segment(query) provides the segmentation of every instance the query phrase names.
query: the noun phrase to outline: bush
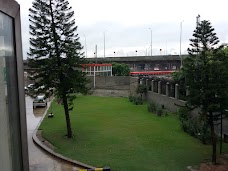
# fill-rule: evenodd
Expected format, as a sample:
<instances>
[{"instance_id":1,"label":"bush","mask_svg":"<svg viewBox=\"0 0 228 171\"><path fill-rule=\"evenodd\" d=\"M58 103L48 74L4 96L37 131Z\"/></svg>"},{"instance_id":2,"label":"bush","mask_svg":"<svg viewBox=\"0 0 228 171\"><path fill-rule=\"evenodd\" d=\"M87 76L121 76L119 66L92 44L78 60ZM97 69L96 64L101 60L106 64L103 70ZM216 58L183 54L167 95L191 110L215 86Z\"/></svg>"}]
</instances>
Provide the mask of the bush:
<instances>
[{"instance_id":1,"label":"bush","mask_svg":"<svg viewBox=\"0 0 228 171\"><path fill-rule=\"evenodd\" d=\"M189 109L185 107L181 108L180 108L178 112L179 118L179 119L181 122L181 126L182 130L186 132L190 135L195 137L200 140L203 144L206 144L211 143L210 132L210 130L208 124L204 123L206 122L202 120L199 120L199 118L194 118L192 117Z\"/></svg>"},{"instance_id":2,"label":"bush","mask_svg":"<svg viewBox=\"0 0 228 171\"><path fill-rule=\"evenodd\" d=\"M151 112L156 112L157 108L157 106L154 102L150 102L148 105L148 111Z\"/></svg>"},{"instance_id":3,"label":"bush","mask_svg":"<svg viewBox=\"0 0 228 171\"><path fill-rule=\"evenodd\" d=\"M134 96L133 95L129 95L129 97L128 97L130 102L133 102L134 98Z\"/></svg>"},{"instance_id":4,"label":"bush","mask_svg":"<svg viewBox=\"0 0 228 171\"><path fill-rule=\"evenodd\" d=\"M162 116L163 114L163 109L162 108L158 108L157 111L157 116Z\"/></svg>"},{"instance_id":5,"label":"bush","mask_svg":"<svg viewBox=\"0 0 228 171\"><path fill-rule=\"evenodd\" d=\"M142 105L143 103L142 97L138 96L134 96L133 101L134 104L137 105Z\"/></svg>"},{"instance_id":6,"label":"bush","mask_svg":"<svg viewBox=\"0 0 228 171\"><path fill-rule=\"evenodd\" d=\"M187 107L181 107L178 112L179 120L182 122L190 119L190 114L191 116L190 111Z\"/></svg>"},{"instance_id":7,"label":"bush","mask_svg":"<svg viewBox=\"0 0 228 171\"><path fill-rule=\"evenodd\" d=\"M201 125L200 132L198 135L198 137L201 141L203 144L210 144L211 142L211 132L209 128L209 125L206 123L205 123Z\"/></svg>"},{"instance_id":8,"label":"bush","mask_svg":"<svg viewBox=\"0 0 228 171\"><path fill-rule=\"evenodd\" d=\"M142 105L143 103L143 101L141 97L140 96L136 96L130 95L129 97L129 101L136 105Z\"/></svg>"}]
</instances>

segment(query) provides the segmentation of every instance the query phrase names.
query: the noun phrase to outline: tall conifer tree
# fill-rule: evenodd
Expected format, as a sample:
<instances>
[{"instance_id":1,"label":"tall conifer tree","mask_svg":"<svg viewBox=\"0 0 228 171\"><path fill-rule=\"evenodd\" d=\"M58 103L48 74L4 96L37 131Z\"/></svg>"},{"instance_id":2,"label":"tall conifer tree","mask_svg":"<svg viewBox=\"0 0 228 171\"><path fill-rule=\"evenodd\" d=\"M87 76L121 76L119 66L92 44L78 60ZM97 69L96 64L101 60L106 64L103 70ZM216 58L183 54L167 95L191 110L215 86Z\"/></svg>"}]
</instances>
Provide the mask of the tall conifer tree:
<instances>
[{"instance_id":1,"label":"tall conifer tree","mask_svg":"<svg viewBox=\"0 0 228 171\"><path fill-rule=\"evenodd\" d=\"M210 128L211 133L212 151L212 162L216 164L216 142L217 142L214 125L218 121L220 116L220 112L223 112L225 108L225 100L228 96L227 91L228 81L228 74L227 70L228 64L228 59L221 47L222 46L218 47L219 40L214 31L214 29L209 21L204 20L198 24L195 30L194 29L193 37L190 41L191 48L188 48L189 57L185 58L184 64L183 71L185 75L186 84L189 88L190 93L187 99L187 104L192 107L200 107L202 110L201 114L203 118Z\"/></svg>"},{"instance_id":2,"label":"tall conifer tree","mask_svg":"<svg viewBox=\"0 0 228 171\"><path fill-rule=\"evenodd\" d=\"M85 62L83 56L81 43L79 41L79 37L76 32L77 28L74 17L74 13L67 0L33 0L32 6L29 10L30 32L31 36L30 41L30 47L28 55L29 66L35 69L33 73L33 78L35 81L35 87L45 86L45 91L50 88L54 88L54 92L57 97L62 100L62 103L64 107L67 129L67 134L68 138L72 138L72 134L69 111L73 108L72 103L76 96L70 93L75 92L87 93L88 89L86 87L87 80L84 73L81 70L81 64Z\"/></svg>"}]
</instances>

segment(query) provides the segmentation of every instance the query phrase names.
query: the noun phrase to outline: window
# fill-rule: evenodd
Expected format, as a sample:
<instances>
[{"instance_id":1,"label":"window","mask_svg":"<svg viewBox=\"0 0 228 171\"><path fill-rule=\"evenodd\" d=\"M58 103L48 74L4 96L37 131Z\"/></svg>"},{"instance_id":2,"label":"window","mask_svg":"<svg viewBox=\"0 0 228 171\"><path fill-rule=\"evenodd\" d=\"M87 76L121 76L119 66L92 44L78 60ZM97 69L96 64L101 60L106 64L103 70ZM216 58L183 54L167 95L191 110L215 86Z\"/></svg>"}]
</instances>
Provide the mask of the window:
<instances>
[{"instance_id":1,"label":"window","mask_svg":"<svg viewBox=\"0 0 228 171\"><path fill-rule=\"evenodd\" d=\"M14 39L13 18L1 12L0 13L0 133L1 137L0 150L0 159L1 157L0 163L1 169L9 171L14 170L19 170L22 168L22 164L21 157L22 159L21 144L20 119L19 100L18 90L16 58L14 50Z\"/></svg>"}]
</instances>

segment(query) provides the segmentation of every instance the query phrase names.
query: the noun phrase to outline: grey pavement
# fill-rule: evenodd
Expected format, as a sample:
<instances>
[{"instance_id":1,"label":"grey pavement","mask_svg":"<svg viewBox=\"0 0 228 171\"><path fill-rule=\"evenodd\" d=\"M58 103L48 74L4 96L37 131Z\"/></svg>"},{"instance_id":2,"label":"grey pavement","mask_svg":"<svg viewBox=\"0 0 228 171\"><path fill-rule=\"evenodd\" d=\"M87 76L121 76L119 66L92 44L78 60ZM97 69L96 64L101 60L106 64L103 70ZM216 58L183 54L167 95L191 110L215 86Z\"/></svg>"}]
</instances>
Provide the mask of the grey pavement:
<instances>
[{"instance_id":1,"label":"grey pavement","mask_svg":"<svg viewBox=\"0 0 228 171\"><path fill-rule=\"evenodd\" d=\"M26 96L26 107L27 125L28 141L29 157L29 161L30 171L75 171L80 169L76 167L59 159L52 156L45 152L34 144L32 137L33 133L40 121L46 109L47 108L38 108L33 110L32 98L28 96Z\"/></svg>"}]
</instances>

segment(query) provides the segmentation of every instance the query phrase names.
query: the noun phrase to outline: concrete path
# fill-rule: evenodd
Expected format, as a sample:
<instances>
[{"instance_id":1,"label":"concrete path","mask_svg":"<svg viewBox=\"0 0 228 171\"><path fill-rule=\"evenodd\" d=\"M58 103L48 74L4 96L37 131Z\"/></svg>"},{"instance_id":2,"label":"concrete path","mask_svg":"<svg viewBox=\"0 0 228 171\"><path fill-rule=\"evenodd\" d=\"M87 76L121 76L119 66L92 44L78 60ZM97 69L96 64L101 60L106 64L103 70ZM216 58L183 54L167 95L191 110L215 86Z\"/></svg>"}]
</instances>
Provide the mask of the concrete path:
<instances>
[{"instance_id":1,"label":"concrete path","mask_svg":"<svg viewBox=\"0 0 228 171\"><path fill-rule=\"evenodd\" d=\"M30 171L75 171L80 169L76 167L67 163L65 163L61 160L60 162L60 160L49 155L41 149L35 145L32 139L32 136L35 129L39 123L46 109L47 108L38 108L33 110L33 108L32 99L28 96L26 96L26 109L27 123L28 143L29 155Z\"/></svg>"}]
</instances>

